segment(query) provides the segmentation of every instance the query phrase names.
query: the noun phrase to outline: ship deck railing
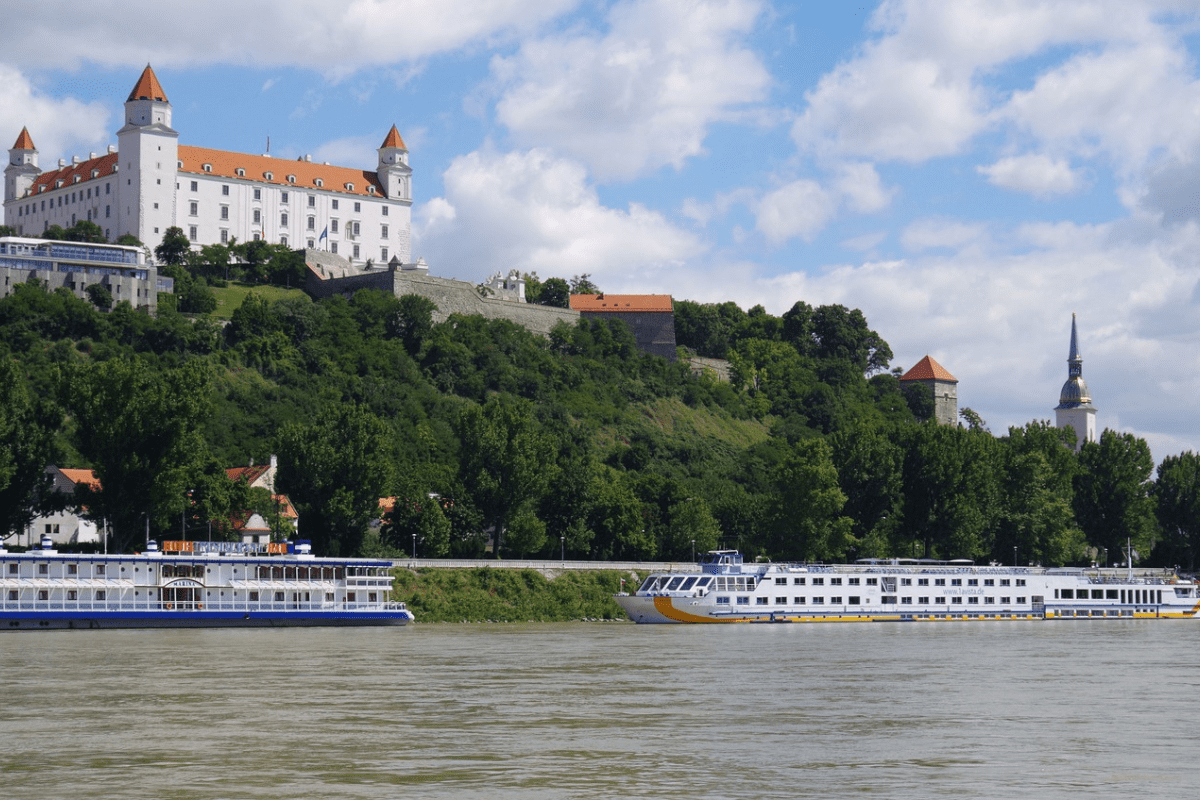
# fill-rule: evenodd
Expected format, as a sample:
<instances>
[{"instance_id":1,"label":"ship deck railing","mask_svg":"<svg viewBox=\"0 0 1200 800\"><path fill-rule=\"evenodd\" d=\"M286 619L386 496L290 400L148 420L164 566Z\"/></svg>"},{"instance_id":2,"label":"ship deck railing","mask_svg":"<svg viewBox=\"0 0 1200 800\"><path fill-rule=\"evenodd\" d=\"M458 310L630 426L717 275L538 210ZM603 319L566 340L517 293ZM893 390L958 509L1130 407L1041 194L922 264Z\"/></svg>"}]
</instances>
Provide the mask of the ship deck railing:
<instances>
[{"instance_id":1,"label":"ship deck railing","mask_svg":"<svg viewBox=\"0 0 1200 800\"><path fill-rule=\"evenodd\" d=\"M406 607L404 603L393 601L363 602L284 602L264 601L166 602L157 600L145 601L106 601L24 600L0 602L0 613L25 612L68 612L75 613L156 612L173 611L184 613L197 611L218 612L257 613L265 612L328 613L351 611L358 613L398 611Z\"/></svg>"}]
</instances>

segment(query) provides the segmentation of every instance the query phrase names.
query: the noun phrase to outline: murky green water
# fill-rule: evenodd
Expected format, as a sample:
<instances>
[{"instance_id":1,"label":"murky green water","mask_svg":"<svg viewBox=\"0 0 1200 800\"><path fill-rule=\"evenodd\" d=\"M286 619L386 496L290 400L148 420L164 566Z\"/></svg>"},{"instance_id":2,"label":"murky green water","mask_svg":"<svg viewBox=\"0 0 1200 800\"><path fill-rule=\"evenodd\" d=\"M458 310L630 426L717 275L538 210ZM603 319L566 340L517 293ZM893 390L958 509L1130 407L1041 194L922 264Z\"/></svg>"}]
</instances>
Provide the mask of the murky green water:
<instances>
[{"instance_id":1,"label":"murky green water","mask_svg":"<svg viewBox=\"0 0 1200 800\"><path fill-rule=\"evenodd\" d=\"M396 629L129 631L73 631L0 634L0 796L7 798L768 798L874 796L883 798L978 797L1072 798L1190 794L1200 779L1197 725L1200 625L1187 622L1094 622L813 625L701 627L606 624L481 626L433 625Z\"/></svg>"}]
</instances>

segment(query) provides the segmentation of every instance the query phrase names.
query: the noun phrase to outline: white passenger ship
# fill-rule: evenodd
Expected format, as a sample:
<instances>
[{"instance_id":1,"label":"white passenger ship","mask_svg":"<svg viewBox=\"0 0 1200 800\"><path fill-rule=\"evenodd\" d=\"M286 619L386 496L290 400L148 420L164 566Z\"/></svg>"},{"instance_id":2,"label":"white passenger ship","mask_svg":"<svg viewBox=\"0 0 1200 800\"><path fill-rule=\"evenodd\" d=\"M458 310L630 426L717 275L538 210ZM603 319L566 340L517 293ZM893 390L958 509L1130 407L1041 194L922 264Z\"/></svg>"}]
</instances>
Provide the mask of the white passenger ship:
<instances>
[{"instance_id":1,"label":"white passenger ship","mask_svg":"<svg viewBox=\"0 0 1200 800\"><path fill-rule=\"evenodd\" d=\"M967 561L940 562L914 559L868 560L851 565L774 564L746 564L738 551L712 551L702 558L699 572L671 572L651 574L634 593L614 597L635 623L775 622L828 622L1159 618L1197 618L1200 607L1196 584L1169 571L995 566L976 566Z\"/></svg>"},{"instance_id":2,"label":"white passenger ship","mask_svg":"<svg viewBox=\"0 0 1200 800\"><path fill-rule=\"evenodd\" d=\"M308 542L257 544L230 542L164 542L161 552L152 541L146 553L133 555L69 554L56 552L48 536L43 538L41 548L22 553L10 553L0 545L0 630L64 628L112 628L405 625L414 619L403 603L390 601L392 563L384 560L313 557Z\"/></svg>"}]
</instances>

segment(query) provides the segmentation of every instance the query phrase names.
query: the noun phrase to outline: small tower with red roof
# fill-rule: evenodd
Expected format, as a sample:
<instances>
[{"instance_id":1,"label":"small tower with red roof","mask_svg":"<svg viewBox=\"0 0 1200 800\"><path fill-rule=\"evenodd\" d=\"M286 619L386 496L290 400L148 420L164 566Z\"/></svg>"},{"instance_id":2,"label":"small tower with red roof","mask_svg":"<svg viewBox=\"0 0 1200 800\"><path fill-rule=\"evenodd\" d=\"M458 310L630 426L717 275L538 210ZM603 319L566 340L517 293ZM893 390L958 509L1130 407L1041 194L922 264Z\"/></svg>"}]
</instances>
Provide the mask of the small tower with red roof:
<instances>
[{"instance_id":1,"label":"small tower with red roof","mask_svg":"<svg viewBox=\"0 0 1200 800\"><path fill-rule=\"evenodd\" d=\"M30 189L40 173L38 165L38 152L27 129L23 127L13 146L9 151L9 162L5 170L6 181L5 188L5 202L13 201L24 196Z\"/></svg>"},{"instance_id":2,"label":"small tower with red roof","mask_svg":"<svg viewBox=\"0 0 1200 800\"><path fill-rule=\"evenodd\" d=\"M899 379L904 384L919 384L929 388L934 401L934 420L940 424L957 425L958 421L957 396L957 386L958 380L933 358L927 355Z\"/></svg>"}]
</instances>

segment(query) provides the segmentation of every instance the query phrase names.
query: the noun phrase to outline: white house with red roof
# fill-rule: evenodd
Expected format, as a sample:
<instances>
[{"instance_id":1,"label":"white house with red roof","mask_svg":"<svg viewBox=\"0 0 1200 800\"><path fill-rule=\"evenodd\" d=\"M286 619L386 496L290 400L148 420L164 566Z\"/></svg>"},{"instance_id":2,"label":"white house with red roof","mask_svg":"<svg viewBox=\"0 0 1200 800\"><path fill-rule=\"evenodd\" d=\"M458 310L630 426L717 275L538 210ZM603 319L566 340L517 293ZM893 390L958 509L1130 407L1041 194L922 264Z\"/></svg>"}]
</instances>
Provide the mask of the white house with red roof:
<instances>
[{"instance_id":1,"label":"white house with red roof","mask_svg":"<svg viewBox=\"0 0 1200 800\"><path fill-rule=\"evenodd\" d=\"M98 224L110 242L129 232L151 248L157 245L168 227L178 226L195 245L260 240L292 247L324 249L356 262L411 262L411 170L406 146L394 124L383 138L375 168L367 170L316 163L307 156L295 161L180 144L172 123L172 107L153 69L148 64L125 102L125 123L105 153L59 160L57 167L43 172L31 133L23 127L11 148L5 173L4 220L22 236L35 237L52 224L67 228L84 219Z\"/></svg>"},{"instance_id":2,"label":"white house with red roof","mask_svg":"<svg viewBox=\"0 0 1200 800\"><path fill-rule=\"evenodd\" d=\"M50 536L54 543L60 545L98 543L102 540L96 523L83 517L81 509L69 507L61 511L34 518L23 534L18 534L14 544L35 547L44 535ZM73 495L76 486L82 484L99 488L100 483L91 469L60 468L51 464L45 471L52 484L52 490L69 496Z\"/></svg>"}]
</instances>

